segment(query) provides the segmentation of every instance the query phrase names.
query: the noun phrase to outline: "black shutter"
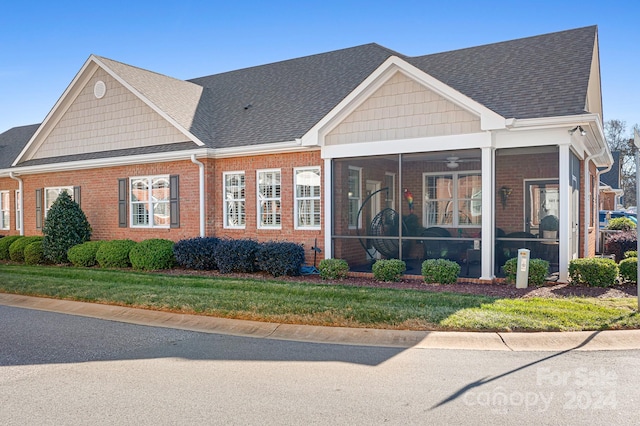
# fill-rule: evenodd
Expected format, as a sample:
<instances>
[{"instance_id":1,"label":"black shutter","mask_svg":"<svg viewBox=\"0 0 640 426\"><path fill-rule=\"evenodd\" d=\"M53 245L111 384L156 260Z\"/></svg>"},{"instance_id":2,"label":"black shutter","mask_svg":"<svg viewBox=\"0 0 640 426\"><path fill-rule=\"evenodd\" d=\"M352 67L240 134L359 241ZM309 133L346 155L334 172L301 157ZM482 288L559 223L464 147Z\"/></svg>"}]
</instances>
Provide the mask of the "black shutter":
<instances>
[{"instance_id":1,"label":"black shutter","mask_svg":"<svg viewBox=\"0 0 640 426\"><path fill-rule=\"evenodd\" d=\"M74 186L73 189L73 198L76 203L80 206L81 204L81 195L80 186Z\"/></svg>"},{"instance_id":2,"label":"black shutter","mask_svg":"<svg viewBox=\"0 0 640 426\"><path fill-rule=\"evenodd\" d=\"M43 189L36 189L35 200L35 212L36 226L36 230L42 230L43 226L43 210L42 206L43 202Z\"/></svg>"},{"instance_id":3,"label":"black shutter","mask_svg":"<svg viewBox=\"0 0 640 426\"><path fill-rule=\"evenodd\" d=\"M127 212L128 198L127 194L128 184L128 178L118 178L118 221L119 227L128 227L128 216Z\"/></svg>"},{"instance_id":4,"label":"black shutter","mask_svg":"<svg viewBox=\"0 0 640 426\"><path fill-rule=\"evenodd\" d=\"M179 228L180 226L179 196L179 175L170 175L170 228Z\"/></svg>"}]
</instances>

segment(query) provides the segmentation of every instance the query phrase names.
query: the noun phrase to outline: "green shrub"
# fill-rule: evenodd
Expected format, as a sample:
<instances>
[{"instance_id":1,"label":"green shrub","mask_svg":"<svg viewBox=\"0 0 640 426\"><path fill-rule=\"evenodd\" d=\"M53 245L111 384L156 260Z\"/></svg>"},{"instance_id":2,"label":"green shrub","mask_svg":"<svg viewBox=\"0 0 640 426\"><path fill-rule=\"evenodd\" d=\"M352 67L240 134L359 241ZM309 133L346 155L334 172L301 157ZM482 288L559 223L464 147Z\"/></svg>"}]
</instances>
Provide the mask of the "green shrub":
<instances>
[{"instance_id":1,"label":"green shrub","mask_svg":"<svg viewBox=\"0 0 640 426\"><path fill-rule=\"evenodd\" d=\"M620 262L624 258L624 254L628 251L637 249L637 236L635 231L623 231L610 236L605 244L606 253L614 254L616 262Z\"/></svg>"},{"instance_id":2,"label":"green shrub","mask_svg":"<svg viewBox=\"0 0 640 426\"><path fill-rule=\"evenodd\" d=\"M406 265L404 261L397 259L382 259L376 261L373 265L372 270L374 278L379 281L392 282L399 281L401 277L406 270Z\"/></svg>"},{"instance_id":3,"label":"green shrub","mask_svg":"<svg viewBox=\"0 0 640 426\"><path fill-rule=\"evenodd\" d=\"M569 275L572 282L585 284L590 286L607 287L614 285L619 271L618 266L613 259L603 258L578 258L570 261L569 268Z\"/></svg>"},{"instance_id":4,"label":"green shrub","mask_svg":"<svg viewBox=\"0 0 640 426\"><path fill-rule=\"evenodd\" d=\"M43 252L43 244L42 240L32 242L25 247L24 252L24 258L25 264L30 265L36 265L45 263L45 260Z\"/></svg>"},{"instance_id":5,"label":"green shrub","mask_svg":"<svg viewBox=\"0 0 640 426\"><path fill-rule=\"evenodd\" d=\"M633 257L637 258L638 257L637 254L638 254L637 250L631 250L624 253L624 258L629 258Z\"/></svg>"},{"instance_id":6,"label":"green shrub","mask_svg":"<svg viewBox=\"0 0 640 426\"><path fill-rule=\"evenodd\" d=\"M18 239L11 244L9 248L9 257L11 261L18 262L24 262L24 250L27 245L33 242L42 241L44 237L38 236L31 236Z\"/></svg>"},{"instance_id":7,"label":"green shrub","mask_svg":"<svg viewBox=\"0 0 640 426\"><path fill-rule=\"evenodd\" d=\"M9 260L10 258L9 249L14 241L25 237L17 235L7 236L0 239L0 260Z\"/></svg>"},{"instance_id":8,"label":"green shrub","mask_svg":"<svg viewBox=\"0 0 640 426\"><path fill-rule=\"evenodd\" d=\"M43 243L43 247L45 258L55 263L62 263L67 262L67 252L71 247L89 240L91 236L91 227L84 213L76 202L72 200L70 196L66 191L62 191L49 210L45 219L43 229L44 238Z\"/></svg>"},{"instance_id":9,"label":"green shrub","mask_svg":"<svg viewBox=\"0 0 640 426\"><path fill-rule=\"evenodd\" d=\"M534 259L530 259L528 274L528 284L538 286L542 285L546 282L546 278L549 274L549 262L542 259ZM512 258L507 261L503 267L507 280L506 282L515 283L517 274L518 258Z\"/></svg>"},{"instance_id":10,"label":"green shrub","mask_svg":"<svg viewBox=\"0 0 640 426\"><path fill-rule=\"evenodd\" d=\"M302 245L290 242L266 242L260 244L256 254L256 264L259 270L267 272L274 276L295 276L300 275L300 270L305 260L305 256L304 249Z\"/></svg>"},{"instance_id":11,"label":"green shrub","mask_svg":"<svg viewBox=\"0 0 640 426\"><path fill-rule=\"evenodd\" d=\"M106 241L101 244L96 253L96 259L100 267L105 268L126 268L131 266L131 263L129 259L129 254L131 250L137 243L128 239L118 240Z\"/></svg>"},{"instance_id":12,"label":"green shrub","mask_svg":"<svg viewBox=\"0 0 640 426\"><path fill-rule=\"evenodd\" d=\"M459 263L444 259L427 259L422 263L421 272L425 283L429 283L452 284L456 283L461 270Z\"/></svg>"},{"instance_id":13,"label":"green shrub","mask_svg":"<svg viewBox=\"0 0 640 426\"><path fill-rule=\"evenodd\" d=\"M326 280L329 279L333 280L338 279L343 279L348 276L349 268L348 264L346 260L340 259L322 259L318 266L319 274L321 278Z\"/></svg>"},{"instance_id":14,"label":"green shrub","mask_svg":"<svg viewBox=\"0 0 640 426\"><path fill-rule=\"evenodd\" d=\"M610 219L606 229L613 230L617 230L628 231L636 228L636 224L630 219L626 217L620 217L616 218Z\"/></svg>"},{"instance_id":15,"label":"green shrub","mask_svg":"<svg viewBox=\"0 0 640 426\"><path fill-rule=\"evenodd\" d=\"M129 257L132 267L139 270L154 270L169 269L173 267L176 263L175 257L173 251L174 242L166 239L148 239L136 244L129 253Z\"/></svg>"},{"instance_id":16,"label":"green shrub","mask_svg":"<svg viewBox=\"0 0 640 426\"><path fill-rule=\"evenodd\" d=\"M620 262L618 266L619 268L619 274L621 281L626 282L637 283L637 275L638 259L635 257L627 257Z\"/></svg>"},{"instance_id":17,"label":"green shrub","mask_svg":"<svg viewBox=\"0 0 640 426\"><path fill-rule=\"evenodd\" d=\"M96 254L100 247L103 243L103 241L88 241L86 242L72 247L67 251L67 256L69 260L74 266L91 267L97 264Z\"/></svg>"}]
</instances>

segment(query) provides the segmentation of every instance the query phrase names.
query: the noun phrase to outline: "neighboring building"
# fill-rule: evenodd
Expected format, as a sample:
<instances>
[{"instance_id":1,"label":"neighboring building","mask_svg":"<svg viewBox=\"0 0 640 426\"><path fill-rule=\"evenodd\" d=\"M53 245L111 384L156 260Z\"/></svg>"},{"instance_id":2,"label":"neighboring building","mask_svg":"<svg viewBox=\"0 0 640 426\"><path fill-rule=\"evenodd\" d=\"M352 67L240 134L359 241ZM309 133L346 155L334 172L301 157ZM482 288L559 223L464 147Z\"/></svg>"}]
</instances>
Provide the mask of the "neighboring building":
<instances>
[{"instance_id":1,"label":"neighboring building","mask_svg":"<svg viewBox=\"0 0 640 426\"><path fill-rule=\"evenodd\" d=\"M491 281L519 246L529 246L533 257L548 258L565 282L569 259L595 254L597 171L613 163L602 130L602 111L597 30L595 26L425 56L411 57L371 44L184 81L178 80L98 56L90 56L41 125L14 128L0 135L0 187L4 234L39 234L48 209L62 189L71 192L87 215L96 239L186 238L208 236L292 241L323 249L323 256L345 258L353 269L364 268L376 257L400 257L412 264L416 274L424 257L446 257L463 264L466 275ZM544 233L545 215L559 218L556 234Z\"/></svg>"},{"instance_id":2,"label":"neighboring building","mask_svg":"<svg viewBox=\"0 0 640 426\"><path fill-rule=\"evenodd\" d=\"M610 170L600 175L600 188L599 205L600 210L618 210L621 205L624 192L621 188L620 182L621 170L621 151L613 151L612 153L613 163Z\"/></svg>"}]
</instances>

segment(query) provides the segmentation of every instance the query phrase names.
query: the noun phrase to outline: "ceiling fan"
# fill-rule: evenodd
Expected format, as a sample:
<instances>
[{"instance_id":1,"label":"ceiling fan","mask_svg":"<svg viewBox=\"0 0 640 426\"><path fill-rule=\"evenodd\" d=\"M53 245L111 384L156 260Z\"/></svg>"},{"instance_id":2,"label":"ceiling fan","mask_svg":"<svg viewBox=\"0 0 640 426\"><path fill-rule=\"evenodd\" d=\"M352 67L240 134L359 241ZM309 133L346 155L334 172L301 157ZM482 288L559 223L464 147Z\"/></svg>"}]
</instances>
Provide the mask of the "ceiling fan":
<instances>
[{"instance_id":1,"label":"ceiling fan","mask_svg":"<svg viewBox=\"0 0 640 426\"><path fill-rule=\"evenodd\" d=\"M476 162L480 160L472 159L462 159L456 156L448 156L450 157L446 157L445 163L448 168L453 169L458 168L460 163L463 162Z\"/></svg>"}]
</instances>

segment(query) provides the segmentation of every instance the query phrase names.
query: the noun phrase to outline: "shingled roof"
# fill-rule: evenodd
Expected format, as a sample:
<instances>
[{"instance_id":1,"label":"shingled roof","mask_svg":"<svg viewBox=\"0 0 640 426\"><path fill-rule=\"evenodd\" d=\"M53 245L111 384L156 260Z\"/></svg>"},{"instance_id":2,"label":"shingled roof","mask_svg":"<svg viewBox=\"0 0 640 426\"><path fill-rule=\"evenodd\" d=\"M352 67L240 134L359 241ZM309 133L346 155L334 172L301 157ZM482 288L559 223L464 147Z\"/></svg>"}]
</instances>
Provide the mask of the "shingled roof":
<instances>
[{"instance_id":1,"label":"shingled roof","mask_svg":"<svg viewBox=\"0 0 640 426\"><path fill-rule=\"evenodd\" d=\"M303 136L391 56L397 56L505 118L535 118L583 114L585 109L592 60L598 27L591 26L582 28L424 56L408 57L376 44L370 44L182 81L100 57L96 57L173 119L210 148L224 148L292 141ZM0 135L0 168L8 168L36 130L37 125L13 129ZM184 144L174 144L171 149L184 150ZM103 158L102 154L88 157ZM53 163L62 159L48 159Z\"/></svg>"}]
</instances>

